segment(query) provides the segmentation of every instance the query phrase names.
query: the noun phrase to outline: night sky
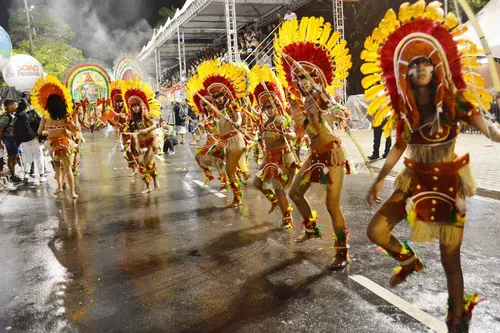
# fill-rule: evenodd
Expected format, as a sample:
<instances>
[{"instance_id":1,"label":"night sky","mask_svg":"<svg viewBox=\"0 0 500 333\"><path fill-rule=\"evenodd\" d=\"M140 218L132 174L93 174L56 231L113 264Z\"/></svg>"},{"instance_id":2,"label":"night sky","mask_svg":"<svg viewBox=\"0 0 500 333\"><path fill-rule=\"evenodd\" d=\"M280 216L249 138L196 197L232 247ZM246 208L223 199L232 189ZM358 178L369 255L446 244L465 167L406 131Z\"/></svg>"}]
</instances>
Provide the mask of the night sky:
<instances>
[{"instance_id":1,"label":"night sky","mask_svg":"<svg viewBox=\"0 0 500 333\"><path fill-rule=\"evenodd\" d=\"M90 2L95 9L102 23L112 32L116 30L126 30L142 19L145 19L151 27L155 27L159 18L158 11L160 7L168 7L173 6L180 9L186 0L131 0L127 1L119 0L66 0L68 4L72 4L76 9L74 15L78 15L78 6L82 3ZM72 27L77 36L75 43L80 44L85 35L85 20L71 19L65 21ZM0 25L8 31L8 11L3 9L7 9L15 2L22 2L22 0L1 0L0 17ZM29 5L34 4L36 9L36 3L50 3L54 0L28 0Z\"/></svg>"}]
</instances>

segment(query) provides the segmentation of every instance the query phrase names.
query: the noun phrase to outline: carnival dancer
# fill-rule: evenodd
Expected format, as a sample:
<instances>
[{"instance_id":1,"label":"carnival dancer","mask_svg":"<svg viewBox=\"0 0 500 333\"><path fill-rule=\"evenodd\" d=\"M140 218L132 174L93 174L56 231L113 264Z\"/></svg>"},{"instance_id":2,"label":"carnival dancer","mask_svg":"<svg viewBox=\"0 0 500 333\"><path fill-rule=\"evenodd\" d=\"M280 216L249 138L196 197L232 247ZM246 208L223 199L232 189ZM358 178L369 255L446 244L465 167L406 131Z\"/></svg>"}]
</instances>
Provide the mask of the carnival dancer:
<instances>
[{"instance_id":1,"label":"carnival dancer","mask_svg":"<svg viewBox=\"0 0 500 333\"><path fill-rule=\"evenodd\" d=\"M127 162L129 168L133 170L129 177L134 177L139 171L139 166L136 160L135 152L132 148L132 134L125 134L126 127L128 120L127 112L123 98L123 93L122 88L124 84L123 80L112 81L110 88L110 95L111 105L114 111L118 116L114 119L110 119L110 123L119 131L121 146L124 153L124 158Z\"/></svg>"},{"instance_id":2,"label":"carnival dancer","mask_svg":"<svg viewBox=\"0 0 500 333\"><path fill-rule=\"evenodd\" d=\"M296 240L299 244L311 238L322 237L322 228L318 222L316 211L313 211L304 195L313 183L326 185L326 206L331 218L334 231L334 242L335 256L330 265L332 270L342 269L349 263L348 252L348 232L340 204L340 199L344 176L344 172L351 170L341 139L333 133L332 125L333 121L346 117L345 109L335 102L331 95L336 87L341 87L351 65L351 57L345 47L345 40L341 40L338 32L332 33L331 24L323 22L323 18L305 17L299 23L296 19L284 22L275 41L276 63L279 79L295 96L297 100L297 107L306 113L305 129L312 142L307 159L303 164L290 190L290 196L304 219L303 223L305 230L304 235ZM292 114L301 113L295 110Z\"/></svg>"},{"instance_id":3,"label":"carnival dancer","mask_svg":"<svg viewBox=\"0 0 500 333\"><path fill-rule=\"evenodd\" d=\"M75 143L75 148L72 169L74 175L77 176L79 175L79 168L81 161L81 147L84 142L83 134L81 129L80 116L83 112L83 107L81 103L75 103L73 108L73 112L71 116L71 120L77 129L77 131L73 133L73 139Z\"/></svg>"},{"instance_id":4,"label":"carnival dancer","mask_svg":"<svg viewBox=\"0 0 500 333\"><path fill-rule=\"evenodd\" d=\"M404 161L405 168L396 179L394 192L382 205L369 224L367 233L370 239L384 249L386 253L398 261L400 265L390 281L391 287L405 282L408 276L423 269L423 261L407 242L403 243L391 232L405 217L412 227L411 240L418 242L429 242L439 238L442 262L448 283L449 303L447 321L449 332L468 332L473 307L480 298L475 294L465 296L460 259L460 253L465 221L465 198L473 195L476 187L469 165L469 155L459 156L455 153L456 139L460 132L460 120L470 124L495 141L500 141L500 131L495 124L485 122L476 108L487 110L492 98L483 88L484 79L465 67L476 67L475 56L480 53L473 43L463 38L464 28L452 12L445 17L440 3L436 1L428 5L422 0L411 5L407 3L401 5L398 15L390 9L381 24L366 41L362 57L366 62L361 68L366 77L362 80L367 99L372 101L367 111L373 115L373 126L379 126L389 112L393 114L384 129L387 136L393 127L397 127L397 139L377 179L369 191L368 200L371 205L382 201L379 196L384 180L406 150L407 156Z\"/></svg>"},{"instance_id":5,"label":"carnival dancer","mask_svg":"<svg viewBox=\"0 0 500 333\"><path fill-rule=\"evenodd\" d=\"M55 173L55 178L58 184L58 188L55 194L59 194L63 191L64 179L67 179L72 199L78 198L75 189L74 177L72 168L75 145L73 138L74 134L80 130L74 125L71 119L71 114L73 110L72 100L68 90L54 75L48 75L41 78L37 81L31 94L31 100L35 109L42 117L38 132L39 136L46 136L48 149L52 158L52 162Z\"/></svg>"},{"instance_id":6,"label":"carnival dancer","mask_svg":"<svg viewBox=\"0 0 500 333\"><path fill-rule=\"evenodd\" d=\"M286 96L287 100L289 106L287 110L290 115L294 121L293 121L296 138L293 142L295 153L300 163L300 152L303 145L305 144L308 149L310 145L309 139L305 130L304 124L306 117L303 110L293 96L287 91L285 91Z\"/></svg>"},{"instance_id":7,"label":"carnival dancer","mask_svg":"<svg viewBox=\"0 0 500 333\"><path fill-rule=\"evenodd\" d=\"M245 96L245 98L240 99L237 103L242 119L241 124L241 128L244 134L245 148L243 153L240 159L237 169L237 173L239 178L244 185L246 185L247 180L251 178L251 174L249 169L249 165L248 156L253 145L254 140L253 123L252 115L250 110L250 106Z\"/></svg>"},{"instance_id":8,"label":"carnival dancer","mask_svg":"<svg viewBox=\"0 0 500 333\"><path fill-rule=\"evenodd\" d=\"M241 113L236 102L240 98L246 96L248 87L248 69L244 63L227 63L221 64L216 60L211 60L203 63L198 67L198 74L203 82L203 85L212 97L215 103L213 110L219 115L219 125L221 138L221 142L225 144L226 154L226 172L229 178L230 186L234 196L233 200L227 207L237 207L241 205L243 200L242 185L237 176L237 169L242 155L245 149L245 142L241 128L242 120Z\"/></svg>"},{"instance_id":9,"label":"carnival dancer","mask_svg":"<svg viewBox=\"0 0 500 333\"><path fill-rule=\"evenodd\" d=\"M155 118L159 118L161 114L159 102L155 99L153 90L148 84L137 78L129 80L123 82L122 86L125 108L129 116L129 120L124 129L124 134L131 136L131 149L133 157L137 164L139 172L146 185L146 189L141 193L146 194L152 191L151 180L153 181L155 189L159 189L158 175L155 163L155 157L158 151L157 141L155 135L155 131L158 127Z\"/></svg>"},{"instance_id":10,"label":"carnival dancer","mask_svg":"<svg viewBox=\"0 0 500 333\"><path fill-rule=\"evenodd\" d=\"M204 86L198 75L194 75L188 81L186 85L186 96L188 104L201 118L197 126L203 126L204 133L206 133L206 141L202 148L197 153L195 157L196 161L200 167L205 176L205 184L215 179L209 168L211 167L216 168L219 174L219 179L221 183L220 191L229 190L229 182L225 168L225 153L224 144L220 142L220 137L218 125L217 114L206 103L212 103L212 98Z\"/></svg>"},{"instance_id":11,"label":"carnival dancer","mask_svg":"<svg viewBox=\"0 0 500 333\"><path fill-rule=\"evenodd\" d=\"M262 192L271 203L270 214L278 205L283 215L281 229L289 229L294 227L292 213L292 206L288 201L285 190L293 181L294 176L299 167L293 151L289 142L295 139L292 124L292 120L286 113L285 93L274 72L266 66L261 67L256 65L252 68L250 89L254 94L258 108L267 115L267 119L262 128L260 135L264 143L265 151L264 161L260 167L254 179L254 186Z\"/></svg>"}]
</instances>

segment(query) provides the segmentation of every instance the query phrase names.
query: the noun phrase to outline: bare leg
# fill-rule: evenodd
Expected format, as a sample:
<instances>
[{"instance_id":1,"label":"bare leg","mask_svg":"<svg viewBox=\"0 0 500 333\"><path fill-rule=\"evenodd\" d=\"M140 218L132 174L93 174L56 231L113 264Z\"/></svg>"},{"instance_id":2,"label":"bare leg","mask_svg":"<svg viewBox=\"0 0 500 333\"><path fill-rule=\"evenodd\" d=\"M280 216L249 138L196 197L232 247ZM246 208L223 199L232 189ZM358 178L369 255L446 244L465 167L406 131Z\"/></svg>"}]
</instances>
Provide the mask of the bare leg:
<instances>
[{"instance_id":1,"label":"bare leg","mask_svg":"<svg viewBox=\"0 0 500 333\"><path fill-rule=\"evenodd\" d=\"M276 190L276 195L280 209L282 213L283 218L282 219L282 223L279 228L283 230L287 229L291 229L294 227L292 213L292 207L288 200L286 193L284 190Z\"/></svg>"},{"instance_id":2,"label":"bare leg","mask_svg":"<svg viewBox=\"0 0 500 333\"><path fill-rule=\"evenodd\" d=\"M72 167L72 162L70 157L64 157L62 160L62 167L64 171L64 174L68 182L68 183L71 193L72 198L74 199L78 198L78 195L76 194L75 187L74 177Z\"/></svg>"},{"instance_id":3,"label":"bare leg","mask_svg":"<svg viewBox=\"0 0 500 333\"><path fill-rule=\"evenodd\" d=\"M56 190L55 194L61 193L63 191L63 187L64 177L61 162L59 161L53 161L53 165L54 169L55 172L54 177L56 180L58 185L58 189Z\"/></svg>"},{"instance_id":4,"label":"bare leg","mask_svg":"<svg viewBox=\"0 0 500 333\"><path fill-rule=\"evenodd\" d=\"M401 208L405 206L406 194L400 190L396 190L382 205L375 215L372 218L368 226L367 233L369 239L374 243L378 245L388 252L399 253L403 250L403 245L398 238L397 238L391 233L395 226L399 224L403 218L401 213Z\"/></svg>"},{"instance_id":5,"label":"bare leg","mask_svg":"<svg viewBox=\"0 0 500 333\"><path fill-rule=\"evenodd\" d=\"M8 167L12 177L16 176L15 175L15 168L17 155L15 156L8 156Z\"/></svg>"},{"instance_id":6,"label":"bare leg","mask_svg":"<svg viewBox=\"0 0 500 333\"><path fill-rule=\"evenodd\" d=\"M403 218L403 214L406 198L406 194L400 190L395 190L391 196L387 199L378 211L373 217L368 226L367 233L370 240L381 247L391 256L400 262L401 268L397 273L393 275L389 283L393 287L406 281L406 278L415 271L421 271L423 268L423 264L420 258L416 255L414 251L404 246L399 239L392 234L394 227L400 223Z\"/></svg>"},{"instance_id":7,"label":"bare leg","mask_svg":"<svg viewBox=\"0 0 500 333\"><path fill-rule=\"evenodd\" d=\"M302 185L300 184L302 180L304 172L310 167L310 161L306 161L302 166L299 171L289 192L290 197L295 204L300 213L304 220L312 218L312 210L308 201L305 197L305 194L310 187L310 183Z\"/></svg>"},{"instance_id":8,"label":"bare leg","mask_svg":"<svg viewBox=\"0 0 500 333\"><path fill-rule=\"evenodd\" d=\"M226 165L226 172L229 178L234 196L233 201L226 207L230 208L239 206L242 202L241 197L241 188L239 188L239 180L237 174L237 169L239 162L244 150L228 150L227 154Z\"/></svg>"},{"instance_id":9,"label":"bare leg","mask_svg":"<svg viewBox=\"0 0 500 333\"><path fill-rule=\"evenodd\" d=\"M450 332L455 332L453 329L457 329L460 324L463 316L464 310L463 306L464 300L464 286L460 255L460 250L463 234L463 229L460 229L460 241L456 244L448 245L440 244L441 255L441 259L447 280L448 291L450 302L449 316L450 322Z\"/></svg>"},{"instance_id":10,"label":"bare leg","mask_svg":"<svg viewBox=\"0 0 500 333\"><path fill-rule=\"evenodd\" d=\"M78 175L78 170L80 163L80 155L79 151L80 147L78 147L78 149L74 156L74 160L72 168L75 175ZM81 143L78 144L81 145Z\"/></svg>"},{"instance_id":11,"label":"bare leg","mask_svg":"<svg viewBox=\"0 0 500 333\"><path fill-rule=\"evenodd\" d=\"M143 162L143 167L148 174L144 175L143 176L144 179L146 183L146 187L148 188L141 193L145 194L151 192L151 187L150 180L152 179L155 184L155 189L157 184L154 165L155 151L153 147L149 147L144 156L143 159L142 164Z\"/></svg>"},{"instance_id":12,"label":"bare leg","mask_svg":"<svg viewBox=\"0 0 500 333\"><path fill-rule=\"evenodd\" d=\"M209 166L212 166L210 156L203 155L199 153L195 156L195 159L204 175L205 175L205 184L206 184L214 179L214 177L212 173L209 168Z\"/></svg>"},{"instance_id":13,"label":"bare leg","mask_svg":"<svg viewBox=\"0 0 500 333\"><path fill-rule=\"evenodd\" d=\"M327 191L326 206L331 219L334 232L335 244L334 242L335 255L330 266L330 268L335 270L344 268L349 263L348 254L348 247L347 232L345 218L340 206L341 191L343 186L344 174L344 167L332 167L329 172L329 176L332 181L332 184L327 186Z\"/></svg>"},{"instance_id":14,"label":"bare leg","mask_svg":"<svg viewBox=\"0 0 500 333\"><path fill-rule=\"evenodd\" d=\"M271 207L269 211L268 210L268 214L272 213L278 206L279 204L278 198L277 198L275 193L271 190L263 188L263 181L256 176L254 179L253 184L257 189L263 193L270 202L271 203Z\"/></svg>"},{"instance_id":15,"label":"bare leg","mask_svg":"<svg viewBox=\"0 0 500 333\"><path fill-rule=\"evenodd\" d=\"M305 193L307 192L310 187L310 183L307 183L301 186L301 183L304 173L310 166L310 161L308 160L304 162L304 163L296 176L289 193L290 197L295 204L301 215L303 219L303 224L306 229L312 228L316 230L317 226L311 223L314 217L313 212L308 201L305 197ZM294 242L301 243L311 238L320 237L320 235L314 235L316 234L305 231L304 235L296 239Z\"/></svg>"}]
</instances>

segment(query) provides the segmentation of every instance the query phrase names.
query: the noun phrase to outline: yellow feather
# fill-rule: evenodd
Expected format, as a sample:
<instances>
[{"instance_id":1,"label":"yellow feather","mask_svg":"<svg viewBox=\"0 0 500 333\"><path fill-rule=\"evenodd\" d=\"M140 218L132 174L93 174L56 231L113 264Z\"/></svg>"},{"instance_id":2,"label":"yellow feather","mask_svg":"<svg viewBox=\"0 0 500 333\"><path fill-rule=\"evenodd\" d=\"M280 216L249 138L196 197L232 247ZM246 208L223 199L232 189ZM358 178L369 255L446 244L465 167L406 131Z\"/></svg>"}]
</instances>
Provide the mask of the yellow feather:
<instances>
[{"instance_id":1,"label":"yellow feather","mask_svg":"<svg viewBox=\"0 0 500 333\"><path fill-rule=\"evenodd\" d=\"M444 17L444 12L442 8L441 9L442 4L441 3L437 1L433 1L427 6L425 14L425 17L436 21L442 21Z\"/></svg>"},{"instance_id":2,"label":"yellow feather","mask_svg":"<svg viewBox=\"0 0 500 333\"><path fill-rule=\"evenodd\" d=\"M391 132L393 125L394 120L396 119L396 115L393 113L390 117L388 121L384 126L383 129L384 137L387 138L391 135Z\"/></svg>"},{"instance_id":3,"label":"yellow feather","mask_svg":"<svg viewBox=\"0 0 500 333\"><path fill-rule=\"evenodd\" d=\"M348 77L349 76L349 72L345 72L341 73L336 73L334 77L334 80L342 80Z\"/></svg>"},{"instance_id":4,"label":"yellow feather","mask_svg":"<svg viewBox=\"0 0 500 333\"><path fill-rule=\"evenodd\" d=\"M360 58L365 61L372 62L376 61L379 57L379 53L370 51L364 50L361 52L361 54Z\"/></svg>"},{"instance_id":5,"label":"yellow feather","mask_svg":"<svg viewBox=\"0 0 500 333\"><path fill-rule=\"evenodd\" d=\"M379 93L383 91L385 87L384 86L383 84L380 84L373 86L365 91L365 99L369 101L370 101L376 97Z\"/></svg>"},{"instance_id":6,"label":"yellow feather","mask_svg":"<svg viewBox=\"0 0 500 333\"><path fill-rule=\"evenodd\" d=\"M352 66L352 63L348 62L347 62L340 64L336 66L335 70L337 73L340 72L348 71Z\"/></svg>"},{"instance_id":7,"label":"yellow feather","mask_svg":"<svg viewBox=\"0 0 500 333\"><path fill-rule=\"evenodd\" d=\"M383 104L387 102L387 95L384 94L374 99L369 105L367 111L369 115L374 115L380 108Z\"/></svg>"},{"instance_id":8,"label":"yellow feather","mask_svg":"<svg viewBox=\"0 0 500 333\"><path fill-rule=\"evenodd\" d=\"M334 54L334 59L336 60L338 59L342 59L346 57L349 53L349 49L347 48L345 49L344 49L335 55Z\"/></svg>"},{"instance_id":9,"label":"yellow feather","mask_svg":"<svg viewBox=\"0 0 500 333\"><path fill-rule=\"evenodd\" d=\"M386 13L383 19L383 22L393 22L397 21L397 16L394 10L393 9L389 9Z\"/></svg>"},{"instance_id":10,"label":"yellow feather","mask_svg":"<svg viewBox=\"0 0 500 333\"><path fill-rule=\"evenodd\" d=\"M459 21L457 17L454 13L450 12L446 17L444 23L446 27L450 30L454 29L459 23Z\"/></svg>"},{"instance_id":11,"label":"yellow feather","mask_svg":"<svg viewBox=\"0 0 500 333\"><path fill-rule=\"evenodd\" d=\"M398 15L399 19L402 23L405 23L411 20L412 16L412 8L408 2L404 3L400 6Z\"/></svg>"},{"instance_id":12,"label":"yellow feather","mask_svg":"<svg viewBox=\"0 0 500 333\"><path fill-rule=\"evenodd\" d=\"M331 50L336 44L341 35L340 36L340 32L336 31L334 31L334 32L330 38L326 46L327 51L328 50Z\"/></svg>"},{"instance_id":13,"label":"yellow feather","mask_svg":"<svg viewBox=\"0 0 500 333\"><path fill-rule=\"evenodd\" d=\"M329 52L331 57L335 57L337 54L338 53L345 49L346 44L347 44L346 40L342 40Z\"/></svg>"},{"instance_id":14,"label":"yellow feather","mask_svg":"<svg viewBox=\"0 0 500 333\"><path fill-rule=\"evenodd\" d=\"M380 28L375 28L372 33L372 38L376 40L381 40L385 39L385 35L384 34L381 30Z\"/></svg>"},{"instance_id":15,"label":"yellow feather","mask_svg":"<svg viewBox=\"0 0 500 333\"><path fill-rule=\"evenodd\" d=\"M420 0L418 1L412 5L413 9L412 13L413 18L419 18L424 16L424 12L425 10L426 4L424 0Z\"/></svg>"},{"instance_id":16,"label":"yellow feather","mask_svg":"<svg viewBox=\"0 0 500 333\"><path fill-rule=\"evenodd\" d=\"M328 40L329 37L332 29L331 26L332 25L328 22L324 25L321 37L319 41L320 46L321 45L325 45Z\"/></svg>"},{"instance_id":17,"label":"yellow feather","mask_svg":"<svg viewBox=\"0 0 500 333\"><path fill-rule=\"evenodd\" d=\"M381 126L384 120L387 116L391 108L388 104L386 104L373 116L372 123L373 127L377 127Z\"/></svg>"},{"instance_id":18,"label":"yellow feather","mask_svg":"<svg viewBox=\"0 0 500 333\"><path fill-rule=\"evenodd\" d=\"M373 85L381 80L382 76L381 74L372 74L374 75L365 76L362 80L362 85L364 89L367 89Z\"/></svg>"},{"instance_id":19,"label":"yellow feather","mask_svg":"<svg viewBox=\"0 0 500 333\"><path fill-rule=\"evenodd\" d=\"M380 73L381 71L381 69L379 64L378 62L376 63L364 63L361 67L361 72L366 75L376 73Z\"/></svg>"},{"instance_id":20,"label":"yellow feather","mask_svg":"<svg viewBox=\"0 0 500 333\"><path fill-rule=\"evenodd\" d=\"M484 87L485 83L485 79L480 75L476 73L472 72L467 72L463 74L464 78L464 79L466 82L476 86L483 87Z\"/></svg>"},{"instance_id":21,"label":"yellow feather","mask_svg":"<svg viewBox=\"0 0 500 333\"><path fill-rule=\"evenodd\" d=\"M467 26L463 25L460 25L453 29L452 34L456 37L460 36L467 32L468 30Z\"/></svg>"},{"instance_id":22,"label":"yellow feather","mask_svg":"<svg viewBox=\"0 0 500 333\"><path fill-rule=\"evenodd\" d=\"M305 17L301 19L300 23L299 36L299 40L302 41L306 41L306 36L309 19L308 17Z\"/></svg>"},{"instance_id":23,"label":"yellow feather","mask_svg":"<svg viewBox=\"0 0 500 333\"><path fill-rule=\"evenodd\" d=\"M365 39L364 46L365 50L369 52L377 52L379 48L379 44L375 42L375 40L370 36Z\"/></svg>"},{"instance_id":24,"label":"yellow feather","mask_svg":"<svg viewBox=\"0 0 500 333\"><path fill-rule=\"evenodd\" d=\"M477 61L477 57L473 56L468 56L470 57L464 57L462 58L462 62L464 67L473 69L477 69L481 67L481 64Z\"/></svg>"}]
</instances>

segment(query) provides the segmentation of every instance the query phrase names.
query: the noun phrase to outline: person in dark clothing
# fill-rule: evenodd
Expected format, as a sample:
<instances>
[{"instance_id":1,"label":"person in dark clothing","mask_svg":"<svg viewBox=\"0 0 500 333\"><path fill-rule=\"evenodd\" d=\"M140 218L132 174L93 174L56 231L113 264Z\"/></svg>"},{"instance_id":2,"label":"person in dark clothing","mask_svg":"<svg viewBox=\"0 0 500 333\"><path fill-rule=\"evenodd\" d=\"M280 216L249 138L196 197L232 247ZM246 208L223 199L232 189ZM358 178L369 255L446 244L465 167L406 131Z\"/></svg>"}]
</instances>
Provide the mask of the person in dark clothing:
<instances>
[{"instance_id":1,"label":"person in dark clothing","mask_svg":"<svg viewBox=\"0 0 500 333\"><path fill-rule=\"evenodd\" d=\"M193 138L193 142L189 145L196 145L198 142L199 138L197 132L197 123L199 118L197 114L190 108L189 107L188 115L189 119L188 130L191 134Z\"/></svg>"},{"instance_id":2,"label":"person in dark clothing","mask_svg":"<svg viewBox=\"0 0 500 333\"><path fill-rule=\"evenodd\" d=\"M26 111L28 104L23 98L19 103L16 114L16 121L14 127L14 131L17 142L23 149L23 161L25 165L29 167L32 163L34 163L38 172L35 172L35 180L34 185L37 186L40 184L40 180L39 176L43 173L43 161L40 146L37 134L33 130L30 123L30 117ZM29 168L25 169L25 182L28 182L29 176Z\"/></svg>"},{"instance_id":3,"label":"person in dark clothing","mask_svg":"<svg viewBox=\"0 0 500 333\"><path fill-rule=\"evenodd\" d=\"M381 140L383 133L383 128L388 120L387 117L379 127L373 127L374 134L373 151L372 155L368 157L371 160L375 160L380 158L379 152L381 141ZM382 158L386 158L388 155L391 149L392 145L392 140L390 135L385 141L385 149Z\"/></svg>"},{"instance_id":4,"label":"person in dark clothing","mask_svg":"<svg viewBox=\"0 0 500 333\"><path fill-rule=\"evenodd\" d=\"M15 114L17 107L17 101L7 99L4 103L6 113L0 115L0 138L4 143L7 151L8 159L8 166L10 173L11 177L11 181L16 182L21 182L22 180L15 175L15 166L19 153L19 146L16 139L14 132L14 127L16 119Z\"/></svg>"},{"instance_id":5,"label":"person in dark clothing","mask_svg":"<svg viewBox=\"0 0 500 333\"><path fill-rule=\"evenodd\" d=\"M161 122L161 127L163 128L164 134L164 145L163 150L165 154L175 154L175 148L174 148L177 144L177 140L175 134L174 136L172 132L170 132L170 126L164 121Z\"/></svg>"},{"instance_id":6,"label":"person in dark clothing","mask_svg":"<svg viewBox=\"0 0 500 333\"><path fill-rule=\"evenodd\" d=\"M186 126L188 115L187 107L184 103L176 102L173 109L174 111L177 137L181 137L180 143L183 144L185 143L185 135L187 131Z\"/></svg>"}]
</instances>

